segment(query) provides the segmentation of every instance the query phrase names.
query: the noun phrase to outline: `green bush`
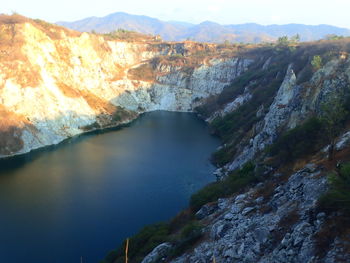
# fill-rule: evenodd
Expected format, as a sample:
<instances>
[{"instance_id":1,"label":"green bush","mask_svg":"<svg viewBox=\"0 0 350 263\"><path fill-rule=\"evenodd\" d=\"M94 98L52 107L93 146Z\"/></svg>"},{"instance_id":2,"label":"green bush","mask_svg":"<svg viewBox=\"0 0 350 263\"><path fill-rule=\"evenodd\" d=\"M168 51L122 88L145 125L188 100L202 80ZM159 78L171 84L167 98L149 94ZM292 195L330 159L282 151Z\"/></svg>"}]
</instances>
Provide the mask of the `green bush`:
<instances>
[{"instance_id":1,"label":"green bush","mask_svg":"<svg viewBox=\"0 0 350 263\"><path fill-rule=\"evenodd\" d=\"M350 214L350 163L345 163L340 169L339 173L334 172L330 174L328 178L330 187L329 191L324 195L320 198L319 203L321 208L327 211L342 211L346 213L346 214Z\"/></svg>"},{"instance_id":2,"label":"green bush","mask_svg":"<svg viewBox=\"0 0 350 263\"><path fill-rule=\"evenodd\" d=\"M187 224L183 229L179 238L176 239L174 243L174 247L170 255L170 257L174 257L178 256L182 254L188 249L194 245L196 241L198 241L203 235L203 231L202 233L203 226L196 221L192 221Z\"/></svg>"},{"instance_id":3,"label":"green bush","mask_svg":"<svg viewBox=\"0 0 350 263\"><path fill-rule=\"evenodd\" d=\"M181 232L181 237L184 238L188 238L192 236L196 233L201 232L202 228L202 226L196 221L191 221L185 226L184 227Z\"/></svg>"},{"instance_id":4,"label":"green bush","mask_svg":"<svg viewBox=\"0 0 350 263\"><path fill-rule=\"evenodd\" d=\"M267 148L267 152L272 156L274 156L280 161L278 162L284 163L296 160L298 158L305 156L318 150L323 142L322 122L316 118L311 118L305 122L305 123L290 130L286 132L279 137L274 144Z\"/></svg>"},{"instance_id":5,"label":"green bush","mask_svg":"<svg viewBox=\"0 0 350 263\"><path fill-rule=\"evenodd\" d=\"M129 243L129 257L131 260L131 262L139 262L149 253L157 246L162 243L168 241L169 233L169 225L166 223L161 223L157 224L151 225L145 227L139 232L137 234L130 238ZM110 252L105 259L105 261L110 262L124 262L124 257L125 241L122 246L116 250Z\"/></svg>"},{"instance_id":6,"label":"green bush","mask_svg":"<svg viewBox=\"0 0 350 263\"><path fill-rule=\"evenodd\" d=\"M136 112L129 111L122 107L118 106L117 106L115 111L112 115L112 120L116 122L120 122L126 120L134 118L136 114L134 113Z\"/></svg>"},{"instance_id":7,"label":"green bush","mask_svg":"<svg viewBox=\"0 0 350 263\"><path fill-rule=\"evenodd\" d=\"M247 134L253 127L263 116L257 116L257 112L261 106L268 108L272 102L273 96L282 82L281 78L271 80L269 76L266 80L266 84L263 83L264 87L259 87L253 91L251 100L241 106L233 112L221 117L216 118L211 124L211 128L215 131L216 134L220 136L227 145L225 148L213 153L212 158L213 163L219 166L224 165L232 161L236 151L236 145L240 143L244 139ZM268 74L276 75L277 73L274 69Z\"/></svg>"},{"instance_id":8,"label":"green bush","mask_svg":"<svg viewBox=\"0 0 350 263\"><path fill-rule=\"evenodd\" d=\"M313 66L314 70L317 70L321 68L323 64L321 56L317 55L316 55L312 58L311 65Z\"/></svg>"},{"instance_id":9,"label":"green bush","mask_svg":"<svg viewBox=\"0 0 350 263\"><path fill-rule=\"evenodd\" d=\"M227 146L226 146L217 151L212 154L211 161L215 164L220 167L223 166L228 163L233 159L235 153L235 149L233 147Z\"/></svg>"},{"instance_id":10,"label":"green bush","mask_svg":"<svg viewBox=\"0 0 350 263\"><path fill-rule=\"evenodd\" d=\"M162 223L146 226L137 234L130 238L129 245L129 262L141 262L143 258L155 248L155 247L164 242L171 242L173 246L172 252L169 252L169 257L174 257L179 255L192 246L197 240L203 236L202 230L203 226L197 221L192 218L194 218L193 214L188 214L185 210L169 223ZM125 241L119 248L110 252L104 260L100 261L100 263L121 263L125 262ZM181 218L181 227L178 229L179 224L178 219Z\"/></svg>"},{"instance_id":11,"label":"green bush","mask_svg":"<svg viewBox=\"0 0 350 263\"><path fill-rule=\"evenodd\" d=\"M190 203L191 208L195 211L205 204L211 202L215 201L219 198L226 197L238 192L247 186L254 182L258 182L259 178L254 174L255 164L249 162L240 169L233 172L227 176L224 180L212 183L208 185L191 196Z\"/></svg>"}]
</instances>

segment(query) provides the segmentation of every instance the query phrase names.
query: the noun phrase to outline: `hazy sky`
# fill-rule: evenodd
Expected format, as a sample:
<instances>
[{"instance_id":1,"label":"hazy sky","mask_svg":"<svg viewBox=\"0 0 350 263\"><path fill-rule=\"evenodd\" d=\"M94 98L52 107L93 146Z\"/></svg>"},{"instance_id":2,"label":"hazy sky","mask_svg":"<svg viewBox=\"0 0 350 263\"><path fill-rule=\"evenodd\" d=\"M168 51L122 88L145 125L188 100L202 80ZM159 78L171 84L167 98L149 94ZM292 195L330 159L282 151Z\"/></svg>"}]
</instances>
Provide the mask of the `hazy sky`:
<instances>
[{"instance_id":1,"label":"hazy sky","mask_svg":"<svg viewBox=\"0 0 350 263\"><path fill-rule=\"evenodd\" d=\"M280 24L293 23L316 24L328 24L350 28L350 0L248 0L176 0L172 1L166 0L93 0L57 0L53 1L45 0L10 0L1 2L0 13L10 13L14 11L32 18L38 18L53 22L61 20L68 21L76 20L91 16L104 16L108 14L121 11L133 14L145 15L158 18L162 20L176 20L197 23L207 20L214 21L223 24L234 24L250 22L254 22L262 24Z\"/></svg>"}]
</instances>

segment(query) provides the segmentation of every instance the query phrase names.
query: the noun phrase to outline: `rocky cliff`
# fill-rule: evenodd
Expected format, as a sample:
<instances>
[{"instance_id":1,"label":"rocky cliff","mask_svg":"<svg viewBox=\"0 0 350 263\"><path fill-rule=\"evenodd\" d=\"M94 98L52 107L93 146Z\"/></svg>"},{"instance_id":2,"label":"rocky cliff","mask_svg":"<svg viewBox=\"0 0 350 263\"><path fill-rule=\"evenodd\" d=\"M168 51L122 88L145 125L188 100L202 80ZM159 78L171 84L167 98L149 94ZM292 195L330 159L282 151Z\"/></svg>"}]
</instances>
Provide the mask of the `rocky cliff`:
<instances>
[{"instance_id":1,"label":"rocky cliff","mask_svg":"<svg viewBox=\"0 0 350 263\"><path fill-rule=\"evenodd\" d=\"M29 152L34 149L58 143L68 138L89 131L106 128L129 122L144 112L156 110L183 111L194 111L207 120L213 131L223 138L223 145L212 157L218 168L216 175L221 180L208 186L191 198L191 207L169 223L166 236L154 238L158 244L150 254L138 254L137 248L132 246L133 262L152 262L168 261L179 262L297 262L346 262L350 260L350 229L347 215L343 210L321 211L318 200L332 187L325 177L338 161L348 161L350 137L348 131L350 120L346 114L339 118L340 113L350 111L350 43L349 39L289 45L231 46L188 42L166 43L150 37L131 39L116 39L110 35L82 34L40 21L17 16L0 16L0 158ZM327 105L336 100L344 106L334 105L334 110L342 109L333 120L328 117L328 127L321 121ZM107 262L123 262L123 248L109 256ZM143 244L148 239L137 242L131 238L131 243ZM334 156L330 156L332 147L336 148ZM332 138L325 136L331 132Z\"/></svg>"},{"instance_id":2,"label":"rocky cliff","mask_svg":"<svg viewBox=\"0 0 350 263\"><path fill-rule=\"evenodd\" d=\"M260 58L254 60L246 72L236 79L219 94L210 98L196 110L205 117L215 131L222 137L224 144L213 157L219 167L216 174L220 181L206 187L194 195L191 200L189 213L195 214L194 218L186 219L180 215L168 224L170 229L181 219L188 223L180 230L170 230L165 241L144 258L142 262L297 262L348 262L350 258L350 229L349 216L346 210L349 205L348 198L349 184L340 183L345 190L341 196L334 184L335 179L327 180L329 173L343 162L349 161L348 116L350 85L350 59L348 55L350 48L349 39L338 42L322 42L295 47L275 47L272 53L265 48L259 48ZM331 141L327 136L330 126L339 121L338 114L333 113L334 120L324 120L325 111L342 111L346 108L340 124ZM336 202L326 209L322 205L329 191L339 196L334 199L342 203L336 208ZM334 139L335 154L329 159L329 147ZM246 172L246 163L254 164L251 171ZM335 102L343 101L341 110ZM273 150L277 148L278 155L274 157ZM345 176L338 171L336 176ZM317 64L316 59L323 62ZM188 228L192 229L188 235Z\"/></svg>"},{"instance_id":3,"label":"rocky cliff","mask_svg":"<svg viewBox=\"0 0 350 263\"><path fill-rule=\"evenodd\" d=\"M37 20L32 20L17 16L2 16L0 20L0 103L1 117L0 124L0 157L5 157L25 153L37 148L58 143L65 139L90 130L112 126L128 122L141 113L154 110L190 111L204 99L211 95L220 93L225 86L247 69L252 60L238 58L231 54L220 54L215 45L186 42L176 43L167 43L154 41L148 37L143 40L115 40L99 35L75 32Z\"/></svg>"}]
</instances>

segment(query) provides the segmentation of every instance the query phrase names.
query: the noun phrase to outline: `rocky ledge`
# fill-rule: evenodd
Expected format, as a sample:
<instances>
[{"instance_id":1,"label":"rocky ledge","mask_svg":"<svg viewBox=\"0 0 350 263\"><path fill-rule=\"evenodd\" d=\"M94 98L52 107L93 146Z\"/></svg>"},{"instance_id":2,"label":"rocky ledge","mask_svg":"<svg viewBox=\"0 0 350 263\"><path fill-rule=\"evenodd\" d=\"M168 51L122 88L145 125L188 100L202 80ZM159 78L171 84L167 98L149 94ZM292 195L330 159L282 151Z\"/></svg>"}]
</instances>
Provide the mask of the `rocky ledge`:
<instances>
[{"instance_id":1,"label":"rocky ledge","mask_svg":"<svg viewBox=\"0 0 350 263\"><path fill-rule=\"evenodd\" d=\"M176 263L185 262L258 262L262 263L301 262L350 262L350 255L344 252L343 241L337 239L330 245L330 249L325 256L319 256L316 236L325 224L326 214L322 212L318 213L316 207L317 200L327 189L327 179L321 175L322 171L313 164L309 164L286 179L282 174L275 174L271 176L271 180L258 184L247 192L234 197L219 199L217 203L203 206L196 215L206 226L203 231L205 236L202 241L197 244L194 249L171 261ZM153 250L149 256L145 258L144 262L161 262L165 257L163 247L169 247L169 244L162 244ZM149 261L151 257L154 261Z\"/></svg>"}]
</instances>

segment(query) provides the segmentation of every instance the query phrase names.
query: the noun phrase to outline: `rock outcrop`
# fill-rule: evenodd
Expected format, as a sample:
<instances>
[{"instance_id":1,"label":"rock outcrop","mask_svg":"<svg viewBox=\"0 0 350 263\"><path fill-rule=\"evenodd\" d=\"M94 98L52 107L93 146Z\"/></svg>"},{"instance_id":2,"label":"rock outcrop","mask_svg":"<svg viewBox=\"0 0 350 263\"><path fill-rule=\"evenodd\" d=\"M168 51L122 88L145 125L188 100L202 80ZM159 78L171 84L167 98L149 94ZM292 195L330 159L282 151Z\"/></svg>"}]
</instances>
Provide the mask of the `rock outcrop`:
<instances>
[{"instance_id":1,"label":"rock outcrop","mask_svg":"<svg viewBox=\"0 0 350 263\"><path fill-rule=\"evenodd\" d=\"M225 86L247 69L252 60L239 58L233 55L223 56L217 53L215 45L188 42L178 43L168 43L153 41L132 41L110 40L98 35L69 31L65 29L19 17L2 17L4 21L0 26L0 31L3 37L0 44L1 57L0 64L0 105L2 112L0 119L0 157L4 157L26 153L34 149L53 144L87 131L123 124L133 119L141 113L156 110L183 111L192 111L195 106L200 104L203 98L220 93ZM199 51L208 55L196 55Z\"/></svg>"},{"instance_id":2,"label":"rock outcrop","mask_svg":"<svg viewBox=\"0 0 350 263\"><path fill-rule=\"evenodd\" d=\"M327 181L325 177L320 176L320 171L315 165L309 164L289 177L287 181L279 180L281 174L275 174L270 181L258 184L246 193L229 198L218 200L218 205L209 210L204 206L198 214L200 219L206 221L204 231L205 239L192 250L170 262L213 262L214 257L217 262L256 262L267 263L276 262L297 263L302 262L338 262L339 251L344 250L341 242L335 240L331 250L327 254L324 261L317 254L317 241L315 237L325 224L325 213L317 213L316 208L317 199L327 190ZM345 253L341 257L343 262L350 261L350 255ZM268 189L273 184L276 189Z\"/></svg>"},{"instance_id":3,"label":"rock outcrop","mask_svg":"<svg viewBox=\"0 0 350 263\"><path fill-rule=\"evenodd\" d=\"M203 227L203 234L200 240L180 256L174 259L170 253L169 262L258 262L262 263L279 262L328 262L350 262L349 245L349 235L340 233L342 227L348 231L348 222L338 227L333 236L329 234L328 224L345 216L342 212L332 213L320 211L317 203L321 196L326 193L329 187L327 177L331 164L327 162L327 147L318 152L310 154L315 161L328 164L322 168L310 163L301 169L287 172L283 174L273 172L274 168L282 170L283 163L273 168L268 166L269 178L264 178L261 183L241 191L239 195L234 195L228 198L220 198L214 202L203 205L195 214L195 218ZM256 168L271 161L267 158L266 147L272 144L283 134L312 117L320 117L324 105L336 98L347 98L350 93L350 59L347 54L341 52L335 54L317 70L307 65L303 68L297 66L295 61L287 60L284 67L276 71L271 69L277 63L273 56L253 64L254 71L263 71L260 77L249 80L249 76L255 76L251 69L229 91L225 91L214 99L208 100L203 112L208 114L207 121L226 136L224 145L218 149L218 156L226 154L223 150L231 151L227 164L217 168L215 174L220 181L229 174L236 175L232 171L251 161L257 163ZM338 155L348 155L350 138L349 131L345 128L342 134L335 141L334 148ZM257 99L256 94L262 94L269 81L280 80L268 104ZM241 127L237 127L232 123L236 120L244 120L244 117L253 124L244 127L245 132L240 132ZM297 161L289 163L298 167L303 161L300 156ZM237 114L247 114L251 115L238 118ZM235 94L228 100L227 94ZM264 74L271 77L266 81ZM218 106L220 100L226 102ZM228 128L232 134L225 133ZM258 85L259 81L266 85ZM306 79L305 72L309 72ZM241 136L239 141L236 136ZM323 144L327 143L325 138ZM260 89L261 93L256 92Z\"/></svg>"},{"instance_id":4,"label":"rock outcrop","mask_svg":"<svg viewBox=\"0 0 350 263\"><path fill-rule=\"evenodd\" d=\"M227 169L232 170L242 166L243 164L252 159L267 146L273 143L278 137L281 131L293 128L309 117L312 114L316 114L322 111L322 104L330 100L335 97L341 97L349 91L350 75L349 76L350 64L350 58L340 56L339 58L331 60L323 67L315 72L310 81L302 84L297 84L297 78L293 69L293 64L289 65L283 81L274 98L273 102L270 106L262 121L260 121L255 127L261 127L255 135L249 139L249 143L242 148L235 157L231 163L227 165ZM224 110L223 115L227 114ZM249 100L243 101L249 103ZM243 98L247 98L246 94Z\"/></svg>"}]
</instances>

